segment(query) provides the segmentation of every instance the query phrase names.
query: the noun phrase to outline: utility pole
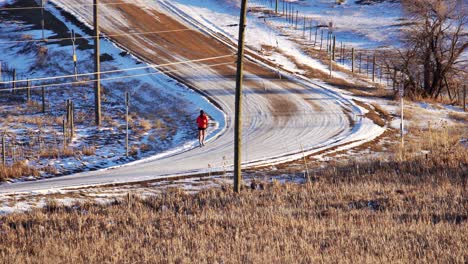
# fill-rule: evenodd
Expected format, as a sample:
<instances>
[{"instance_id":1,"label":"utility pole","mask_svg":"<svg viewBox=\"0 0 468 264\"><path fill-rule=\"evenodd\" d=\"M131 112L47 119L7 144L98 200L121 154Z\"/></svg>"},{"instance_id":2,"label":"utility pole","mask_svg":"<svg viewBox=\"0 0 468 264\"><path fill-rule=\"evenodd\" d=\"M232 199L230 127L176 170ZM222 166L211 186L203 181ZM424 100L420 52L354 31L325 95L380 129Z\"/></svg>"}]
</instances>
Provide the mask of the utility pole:
<instances>
[{"instance_id":1,"label":"utility pole","mask_svg":"<svg viewBox=\"0 0 468 264\"><path fill-rule=\"evenodd\" d=\"M234 151L234 192L239 193L241 188L241 183L242 177L241 173L242 169L241 169L242 133L242 91L243 69L244 43L244 38L246 18L247 4L247 0L242 0L241 8L239 29L238 48L237 68L236 81L235 104L235 120Z\"/></svg>"},{"instance_id":2,"label":"utility pole","mask_svg":"<svg viewBox=\"0 0 468 264\"><path fill-rule=\"evenodd\" d=\"M352 73L356 72L355 71L355 51L353 46L352 51L352 55L351 53L352 57Z\"/></svg>"},{"instance_id":3,"label":"utility pole","mask_svg":"<svg viewBox=\"0 0 468 264\"><path fill-rule=\"evenodd\" d=\"M98 8L98 0L93 0L93 10L95 38L94 52L95 58L95 122L97 126L101 126L101 102L100 71L100 44L99 31Z\"/></svg>"},{"instance_id":4,"label":"utility pole","mask_svg":"<svg viewBox=\"0 0 468 264\"><path fill-rule=\"evenodd\" d=\"M278 0L276 0L275 10L275 14L278 14Z\"/></svg>"}]
</instances>

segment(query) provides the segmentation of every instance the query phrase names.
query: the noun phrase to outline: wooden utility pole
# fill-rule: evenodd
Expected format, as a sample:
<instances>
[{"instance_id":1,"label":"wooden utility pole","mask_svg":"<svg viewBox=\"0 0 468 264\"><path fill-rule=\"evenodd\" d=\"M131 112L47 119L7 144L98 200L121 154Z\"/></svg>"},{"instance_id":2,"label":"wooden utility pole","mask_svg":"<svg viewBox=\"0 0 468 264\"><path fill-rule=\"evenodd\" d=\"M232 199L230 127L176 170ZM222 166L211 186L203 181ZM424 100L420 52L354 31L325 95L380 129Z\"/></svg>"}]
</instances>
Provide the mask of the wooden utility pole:
<instances>
[{"instance_id":1,"label":"wooden utility pole","mask_svg":"<svg viewBox=\"0 0 468 264\"><path fill-rule=\"evenodd\" d=\"M355 71L354 68L355 70L355 53L354 46L351 51L352 51L352 73L356 72Z\"/></svg>"},{"instance_id":2,"label":"wooden utility pole","mask_svg":"<svg viewBox=\"0 0 468 264\"><path fill-rule=\"evenodd\" d=\"M239 29L238 46L238 50L236 82L235 103L235 120L234 151L234 192L239 193L241 188L241 182L242 178L241 171L241 156L242 146L241 142L242 138L242 91L243 69L244 43L244 39L246 18L247 4L247 0L242 0L241 8Z\"/></svg>"},{"instance_id":3,"label":"wooden utility pole","mask_svg":"<svg viewBox=\"0 0 468 264\"><path fill-rule=\"evenodd\" d=\"M101 126L101 98L100 75L100 44L99 31L98 8L98 0L93 0L93 10L95 38L94 52L95 60L95 122L97 126Z\"/></svg>"},{"instance_id":4,"label":"wooden utility pole","mask_svg":"<svg viewBox=\"0 0 468 264\"><path fill-rule=\"evenodd\" d=\"M129 94L127 91L125 94L126 116L126 144L125 142L126 148L126 157L129 157L129 99Z\"/></svg>"},{"instance_id":5,"label":"wooden utility pole","mask_svg":"<svg viewBox=\"0 0 468 264\"><path fill-rule=\"evenodd\" d=\"M278 14L278 0L276 0L275 10L275 14Z\"/></svg>"}]
</instances>

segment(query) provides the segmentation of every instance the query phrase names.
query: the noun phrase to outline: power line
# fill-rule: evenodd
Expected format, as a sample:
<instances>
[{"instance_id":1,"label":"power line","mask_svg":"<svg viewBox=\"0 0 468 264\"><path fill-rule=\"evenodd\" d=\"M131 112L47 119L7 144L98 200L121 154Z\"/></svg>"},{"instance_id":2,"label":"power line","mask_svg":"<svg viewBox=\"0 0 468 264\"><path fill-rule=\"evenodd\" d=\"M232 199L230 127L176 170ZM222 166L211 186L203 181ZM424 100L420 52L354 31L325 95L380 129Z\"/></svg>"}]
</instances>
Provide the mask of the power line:
<instances>
[{"instance_id":1,"label":"power line","mask_svg":"<svg viewBox=\"0 0 468 264\"><path fill-rule=\"evenodd\" d=\"M17 90L22 90L39 88L46 87L63 86L70 85L88 83L94 82L97 80L94 79L90 80L86 80L69 82L61 83L50 84L27 86L19 87L15 88L15 92ZM105 78L101 79L101 81L108 81L122 79L139 77L155 75L170 73L182 72L180 71L182 70L165 70L163 71L155 72L151 73L147 73L131 75L120 76ZM226 62L222 63L206 65L205 65L194 67L190 67L193 69L198 69L205 68L214 67L233 64L233 62ZM4 89L0 89L0 92L9 91L13 90L10 88L6 88Z\"/></svg>"},{"instance_id":2,"label":"power line","mask_svg":"<svg viewBox=\"0 0 468 264\"><path fill-rule=\"evenodd\" d=\"M116 70L102 71L98 72L101 74L115 73L128 71L139 70L150 68L156 68L175 65L190 63L195 62L200 62L218 59L230 57L235 54L229 54L225 55L218 56L199 59L183 61L174 62L161 64L150 64L146 66L137 67L131 68L120 69ZM38 78L33 78L24 80L14 80L15 83L31 81L38 81L51 80L65 78L72 78L93 75L97 72L91 72L89 73L85 73L74 75L76 74L57 76ZM2 82L5 83L12 83L13 81L8 82Z\"/></svg>"},{"instance_id":3,"label":"power line","mask_svg":"<svg viewBox=\"0 0 468 264\"><path fill-rule=\"evenodd\" d=\"M45 4L44 7L40 6L19 7L4 7L0 8L0 11L13 11L30 10L34 10L41 9L45 8ZM103 6L124 5L128 5L133 3L124 2L121 2L117 3L100 3L96 5ZM96 4L70 4L72 5L67 5L67 7L80 7L93 6Z\"/></svg>"},{"instance_id":4,"label":"power line","mask_svg":"<svg viewBox=\"0 0 468 264\"><path fill-rule=\"evenodd\" d=\"M58 42L67 40L78 39L94 39L97 37L93 36L81 36L83 37L70 38L72 37L62 38L55 38L51 39L49 38L43 39L21 40L14 41L0 42L0 44L16 44L20 43L41 42ZM157 34L170 33L188 31L196 31L196 29L185 28L187 29L183 29L165 30L161 31L141 32L130 33L114 34L103 34L105 38L106 37L115 37L124 36L145 35Z\"/></svg>"}]
</instances>

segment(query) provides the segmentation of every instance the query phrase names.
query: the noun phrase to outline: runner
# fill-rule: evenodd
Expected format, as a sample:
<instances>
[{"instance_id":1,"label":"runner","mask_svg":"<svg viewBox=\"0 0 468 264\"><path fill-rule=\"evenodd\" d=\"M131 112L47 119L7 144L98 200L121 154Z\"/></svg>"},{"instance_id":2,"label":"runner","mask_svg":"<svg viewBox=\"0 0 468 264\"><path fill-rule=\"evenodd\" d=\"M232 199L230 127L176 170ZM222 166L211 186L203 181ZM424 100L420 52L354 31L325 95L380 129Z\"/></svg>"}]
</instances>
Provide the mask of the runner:
<instances>
[{"instance_id":1,"label":"runner","mask_svg":"<svg viewBox=\"0 0 468 264\"><path fill-rule=\"evenodd\" d=\"M197 119L196 121L198 126L198 136L200 147L204 146L205 144L205 131L208 125L208 118L206 114L205 114L203 110L200 110L200 114Z\"/></svg>"}]
</instances>

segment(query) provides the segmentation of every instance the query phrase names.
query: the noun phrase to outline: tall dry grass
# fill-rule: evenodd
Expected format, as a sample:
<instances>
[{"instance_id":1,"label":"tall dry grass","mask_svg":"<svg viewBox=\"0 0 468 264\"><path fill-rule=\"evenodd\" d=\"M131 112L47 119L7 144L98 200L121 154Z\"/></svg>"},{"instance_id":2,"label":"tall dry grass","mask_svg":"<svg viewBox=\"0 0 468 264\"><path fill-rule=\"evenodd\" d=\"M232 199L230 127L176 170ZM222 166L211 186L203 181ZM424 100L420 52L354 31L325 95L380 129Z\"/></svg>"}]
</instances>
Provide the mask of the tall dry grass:
<instances>
[{"instance_id":1,"label":"tall dry grass","mask_svg":"<svg viewBox=\"0 0 468 264\"><path fill-rule=\"evenodd\" d=\"M9 179L16 178L26 175L33 176L39 176L40 174L38 170L34 168L29 166L25 161L16 161L18 162L14 162L11 166L0 164L0 182L5 181Z\"/></svg>"},{"instance_id":2,"label":"tall dry grass","mask_svg":"<svg viewBox=\"0 0 468 264\"><path fill-rule=\"evenodd\" d=\"M468 231L467 167L468 155L465 147L442 132L429 131L435 136L439 135L440 139L418 149L409 150L404 161L396 159L388 162L375 161L363 164L351 164L319 170L313 174L311 184L287 184L255 182L244 188L241 194L232 193L230 186L188 194L176 189L171 189L162 195L144 199L132 195L107 205L83 203L66 208L51 200L44 209L0 217L0 258L6 263L36 262L41 263L248 263L397 263L405 262L432 263L466 263L468 259ZM428 146L432 147L429 156L417 154Z\"/></svg>"}]
</instances>

